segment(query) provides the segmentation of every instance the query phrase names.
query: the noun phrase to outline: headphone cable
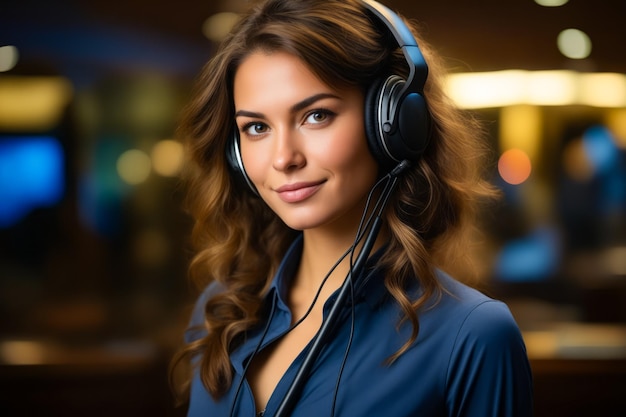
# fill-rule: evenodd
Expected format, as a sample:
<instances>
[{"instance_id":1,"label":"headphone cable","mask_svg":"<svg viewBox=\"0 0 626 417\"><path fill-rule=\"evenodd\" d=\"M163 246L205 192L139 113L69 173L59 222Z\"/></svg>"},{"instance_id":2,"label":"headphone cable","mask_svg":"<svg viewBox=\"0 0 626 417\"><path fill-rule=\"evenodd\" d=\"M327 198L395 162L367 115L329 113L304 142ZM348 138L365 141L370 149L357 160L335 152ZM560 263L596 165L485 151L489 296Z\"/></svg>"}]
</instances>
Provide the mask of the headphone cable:
<instances>
[{"instance_id":1,"label":"headphone cable","mask_svg":"<svg viewBox=\"0 0 626 417\"><path fill-rule=\"evenodd\" d=\"M364 267L374 244L382 223L382 214L397 183L397 176L410 166L409 161L403 159L395 168L376 183L368 195L368 200L363 216L367 218L367 211L372 193L383 181L387 180L372 214L368 218L369 232L358 255L347 276L325 320L311 342L310 347L277 411L274 417L288 417L303 386L311 368L324 346L328 337L332 332L340 316L341 310L346 298L351 292L353 276L358 276ZM354 241L358 243L365 233L358 234ZM355 251L356 243L352 245L351 252Z\"/></svg>"},{"instance_id":2,"label":"headphone cable","mask_svg":"<svg viewBox=\"0 0 626 417\"><path fill-rule=\"evenodd\" d=\"M376 183L368 195L365 210L360 222L355 241L351 247L347 249L331 268L322 281L312 301L304 315L288 328L283 336L289 333L297 327L309 316L318 300L324 286L332 273L345 258L350 254L350 266L352 269L353 263L353 256L356 245L360 242L364 235L364 230L363 226L365 215L370 204L373 192L382 182L386 177ZM262 335L260 339L242 371L242 375L238 383L234 398L230 409L229 416L233 417L236 404L249 367L253 360L260 350L269 330L276 308L276 300L273 299L270 314ZM365 223L365 231L371 222L373 216L370 216Z\"/></svg>"}]
</instances>

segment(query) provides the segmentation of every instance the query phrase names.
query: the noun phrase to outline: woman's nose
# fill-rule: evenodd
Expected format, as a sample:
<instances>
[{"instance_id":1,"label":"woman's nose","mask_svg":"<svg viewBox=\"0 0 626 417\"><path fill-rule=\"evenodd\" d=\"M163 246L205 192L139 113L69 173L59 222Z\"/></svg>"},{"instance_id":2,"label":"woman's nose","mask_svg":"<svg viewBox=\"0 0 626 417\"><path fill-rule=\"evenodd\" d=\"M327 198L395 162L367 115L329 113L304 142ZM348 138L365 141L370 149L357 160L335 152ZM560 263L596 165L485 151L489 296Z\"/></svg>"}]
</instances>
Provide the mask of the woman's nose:
<instances>
[{"instance_id":1,"label":"woman's nose","mask_svg":"<svg viewBox=\"0 0 626 417\"><path fill-rule=\"evenodd\" d=\"M304 154L300 148L298 141L297 134L288 130L279 133L276 138L273 162L273 167L279 171L287 171L299 168L305 165L306 159Z\"/></svg>"}]
</instances>

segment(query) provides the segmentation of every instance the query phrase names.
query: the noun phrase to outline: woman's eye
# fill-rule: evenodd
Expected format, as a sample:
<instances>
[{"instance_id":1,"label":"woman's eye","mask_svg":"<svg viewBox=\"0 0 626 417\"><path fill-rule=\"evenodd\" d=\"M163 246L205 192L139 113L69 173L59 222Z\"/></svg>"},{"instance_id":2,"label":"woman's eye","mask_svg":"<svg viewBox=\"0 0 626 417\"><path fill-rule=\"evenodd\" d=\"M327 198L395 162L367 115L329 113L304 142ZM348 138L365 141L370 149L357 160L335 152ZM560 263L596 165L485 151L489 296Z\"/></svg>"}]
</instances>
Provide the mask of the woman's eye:
<instances>
[{"instance_id":1,"label":"woman's eye","mask_svg":"<svg viewBox=\"0 0 626 417\"><path fill-rule=\"evenodd\" d=\"M327 110L314 110L308 114L305 120L305 123L310 124L318 124L326 122L330 117L334 115L335 114Z\"/></svg>"},{"instance_id":2,"label":"woman's eye","mask_svg":"<svg viewBox=\"0 0 626 417\"><path fill-rule=\"evenodd\" d=\"M253 122L255 123L250 123L245 125L242 130L246 135L253 136L261 135L267 131L267 127L265 124L257 122Z\"/></svg>"}]
</instances>

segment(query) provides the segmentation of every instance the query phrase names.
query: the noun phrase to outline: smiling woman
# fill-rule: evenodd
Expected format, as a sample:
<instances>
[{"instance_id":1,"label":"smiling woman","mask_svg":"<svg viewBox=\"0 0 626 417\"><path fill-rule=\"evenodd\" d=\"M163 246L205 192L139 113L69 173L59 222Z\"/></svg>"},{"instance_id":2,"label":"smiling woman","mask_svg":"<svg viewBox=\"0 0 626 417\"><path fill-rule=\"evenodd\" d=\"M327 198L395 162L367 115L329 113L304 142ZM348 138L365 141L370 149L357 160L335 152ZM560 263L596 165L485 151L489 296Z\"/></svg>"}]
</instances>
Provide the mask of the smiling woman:
<instances>
[{"instance_id":1,"label":"smiling woman","mask_svg":"<svg viewBox=\"0 0 626 417\"><path fill-rule=\"evenodd\" d=\"M234 98L238 125L240 130L242 159L247 173L264 201L291 228L312 233L311 229L329 227L334 230L337 222L356 230L365 202L365 197L377 178L377 165L367 146L363 124L364 97L359 88L336 92L323 83L295 56L279 52L271 53L257 52L244 59L234 78ZM290 84L289 90L282 87Z\"/></svg>"},{"instance_id":2,"label":"smiling woman","mask_svg":"<svg viewBox=\"0 0 626 417\"><path fill-rule=\"evenodd\" d=\"M195 220L193 237L198 249L189 270L201 289L186 337L187 345L173 363L191 361L194 371L183 384L190 396L189 415L264 416L404 416L408 415L529 416L532 410L530 371L521 334L507 307L450 277L443 270L462 260L478 201L495 193L481 178L483 145L479 126L444 97L440 59L402 18L375 1L340 0L264 0L256 2L226 38L199 78L196 95L188 107L180 131L188 147L188 207Z\"/></svg>"}]
</instances>

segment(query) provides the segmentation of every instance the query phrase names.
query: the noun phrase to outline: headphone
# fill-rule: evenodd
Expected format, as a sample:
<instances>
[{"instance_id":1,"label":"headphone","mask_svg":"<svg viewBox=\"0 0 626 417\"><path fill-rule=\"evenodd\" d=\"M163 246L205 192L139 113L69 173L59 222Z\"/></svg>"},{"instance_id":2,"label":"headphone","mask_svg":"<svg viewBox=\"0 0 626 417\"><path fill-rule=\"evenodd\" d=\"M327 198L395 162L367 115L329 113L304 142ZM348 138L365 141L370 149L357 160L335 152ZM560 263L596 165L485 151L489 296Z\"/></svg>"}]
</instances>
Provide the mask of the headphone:
<instances>
[{"instance_id":1,"label":"headphone","mask_svg":"<svg viewBox=\"0 0 626 417\"><path fill-rule=\"evenodd\" d=\"M372 16L383 25L396 42L396 46L402 50L409 70L407 79L395 74L390 75L373 83L366 94L364 117L365 131L370 151L379 165L388 171L403 161L416 161L428 145L430 119L424 95L424 87L428 74L428 67L413 35L402 19L387 7L373 0L361 0ZM226 156L227 162L235 177L258 196L258 191L246 173L241 156L239 132L236 126L226 145Z\"/></svg>"}]
</instances>

